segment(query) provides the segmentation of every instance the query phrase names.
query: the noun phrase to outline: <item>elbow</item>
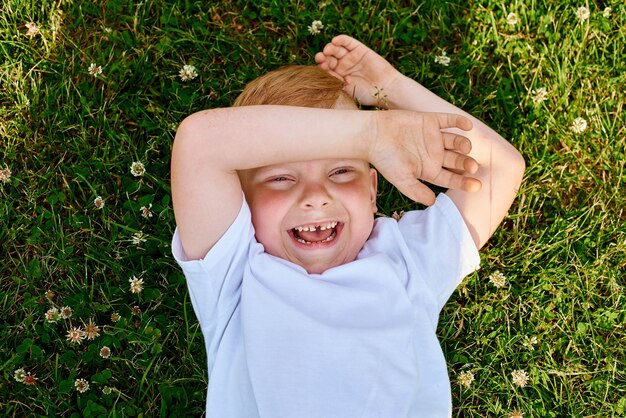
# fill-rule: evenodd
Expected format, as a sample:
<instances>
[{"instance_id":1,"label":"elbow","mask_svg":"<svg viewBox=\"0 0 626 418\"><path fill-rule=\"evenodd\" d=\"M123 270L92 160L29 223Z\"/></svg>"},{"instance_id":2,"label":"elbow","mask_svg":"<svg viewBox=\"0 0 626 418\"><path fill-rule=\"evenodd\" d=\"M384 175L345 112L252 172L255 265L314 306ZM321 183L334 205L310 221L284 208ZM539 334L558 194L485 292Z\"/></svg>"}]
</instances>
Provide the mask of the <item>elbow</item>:
<instances>
[{"instance_id":1,"label":"elbow","mask_svg":"<svg viewBox=\"0 0 626 418\"><path fill-rule=\"evenodd\" d=\"M193 139L198 137L198 132L200 132L202 121L201 112L192 114L184 118L177 128L174 140L174 144L184 142L188 142Z\"/></svg>"},{"instance_id":2,"label":"elbow","mask_svg":"<svg viewBox=\"0 0 626 418\"><path fill-rule=\"evenodd\" d=\"M196 122L192 115L185 118L179 125L174 136L173 149L172 151L174 154L187 147L189 143L193 138L193 133L195 129Z\"/></svg>"},{"instance_id":3,"label":"elbow","mask_svg":"<svg viewBox=\"0 0 626 418\"><path fill-rule=\"evenodd\" d=\"M526 167L526 163L523 157L518 150L511 146L506 155L507 156L500 161L498 172L500 172L506 180L515 196L518 192L522 183Z\"/></svg>"},{"instance_id":4,"label":"elbow","mask_svg":"<svg viewBox=\"0 0 626 418\"><path fill-rule=\"evenodd\" d=\"M493 161L489 176L493 176L494 180L497 178L505 182L517 193L522 182L526 167L526 163L521 153L513 146L508 142L503 140L498 143L499 147L493 147L493 154L489 159Z\"/></svg>"},{"instance_id":5,"label":"elbow","mask_svg":"<svg viewBox=\"0 0 626 418\"><path fill-rule=\"evenodd\" d=\"M189 157L193 156L198 157L205 157L204 153L207 153L216 148L212 145L217 145L216 140L219 136L217 132L220 123L219 119L220 115L218 110L205 110L187 116L179 125L175 135L172 152L173 156L178 153L183 154Z\"/></svg>"},{"instance_id":6,"label":"elbow","mask_svg":"<svg viewBox=\"0 0 626 418\"><path fill-rule=\"evenodd\" d=\"M514 155L511 159L511 168L517 181L517 187L521 184L525 171L526 167L526 163L521 153L517 149L513 149L515 150Z\"/></svg>"},{"instance_id":7,"label":"elbow","mask_svg":"<svg viewBox=\"0 0 626 418\"><path fill-rule=\"evenodd\" d=\"M204 160L208 158L208 152L214 148L210 146L206 146L206 142L213 136L205 126L205 122L196 114L192 114L184 119L179 125L175 135L171 153L171 164L173 173L178 169L198 166Z\"/></svg>"},{"instance_id":8,"label":"elbow","mask_svg":"<svg viewBox=\"0 0 626 418\"><path fill-rule=\"evenodd\" d=\"M517 148L507 141L503 140L500 144L501 145L500 152L501 152L498 164L504 172L506 172L510 179L514 180L518 187L523 178L526 167L526 163L522 155ZM496 158L494 153L494 162L496 162L495 158Z\"/></svg>"}]
</instances>

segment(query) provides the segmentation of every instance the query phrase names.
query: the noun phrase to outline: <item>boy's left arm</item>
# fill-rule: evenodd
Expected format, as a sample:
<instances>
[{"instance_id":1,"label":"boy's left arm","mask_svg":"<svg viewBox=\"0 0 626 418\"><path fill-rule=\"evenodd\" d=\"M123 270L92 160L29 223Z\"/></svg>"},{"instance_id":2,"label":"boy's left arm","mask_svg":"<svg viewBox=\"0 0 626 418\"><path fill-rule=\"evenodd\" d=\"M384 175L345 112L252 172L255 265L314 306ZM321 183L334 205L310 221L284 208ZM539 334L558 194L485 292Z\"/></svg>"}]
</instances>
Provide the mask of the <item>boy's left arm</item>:
<instances>
[{"instance_id":1,"label":"boy's left arm","mask_svg":"<svg viewBox=\"0 0 626 418\"><path fill-rule=\"evenodd\" d=\"M397 82L397 88L392 92L388 90L389 108L398 107L414 110L455 113L469 118L473 124L473 129L464 135L472 142L472 149L469 155L479 164L479 170L471 176L481 181L482 187L480 191L472 193L449 189L446 193L453 201L463 217L477 248L481 248L488 240L505 217L516 196L524 174L525 164L523 157L509 142L481 121L434 94L413 80L403 76Z\"/></svg>"},{"instance_id":2,"label":"boy's left arm","mask_svg":"<svg viewBox=\"0 0 626 418\"><path fill-rule=\"evenodd\" d=\"M482 122L433 93L415 81L401 74L381 56L357 40L345 35L338 35L315 58L319 66L344 80L346 92L353 95L363 104L381 106L390 109L401 109L425 112L443 112L463 115L472 121L474 129L461 133L471 141L472 149L469 154L479 165L479 170L471 175L482 182L482 189L477 192L466 192L459 190L448 190L446 194L451 198L462 215L477 247L481 248L488 240L506 215L516 195L524 173L525 163L520 153L502 137ZM460 133L462 132L451 128L449 132Z\"/></svg>"}]
</instances>

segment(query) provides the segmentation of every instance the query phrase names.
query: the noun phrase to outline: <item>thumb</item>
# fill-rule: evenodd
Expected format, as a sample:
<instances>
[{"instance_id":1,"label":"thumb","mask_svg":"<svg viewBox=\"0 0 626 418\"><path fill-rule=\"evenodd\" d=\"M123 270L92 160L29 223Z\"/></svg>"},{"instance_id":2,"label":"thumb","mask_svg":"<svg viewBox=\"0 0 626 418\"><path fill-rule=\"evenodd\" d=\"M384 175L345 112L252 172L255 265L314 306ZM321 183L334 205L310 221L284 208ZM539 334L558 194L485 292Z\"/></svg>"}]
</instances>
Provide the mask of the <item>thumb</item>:
<instances>
[{"instance_id":1,"label":"thumb","mask_svg":"<svg viewBox=\"0 0 626 418\"><path fill-rule=\"evenodd\" d=\"M416 180L397 188L403 194L416 202L429 206L435 203L435 195L433 191L428 187L418 180Z\"/></svg>"}]
</instances>

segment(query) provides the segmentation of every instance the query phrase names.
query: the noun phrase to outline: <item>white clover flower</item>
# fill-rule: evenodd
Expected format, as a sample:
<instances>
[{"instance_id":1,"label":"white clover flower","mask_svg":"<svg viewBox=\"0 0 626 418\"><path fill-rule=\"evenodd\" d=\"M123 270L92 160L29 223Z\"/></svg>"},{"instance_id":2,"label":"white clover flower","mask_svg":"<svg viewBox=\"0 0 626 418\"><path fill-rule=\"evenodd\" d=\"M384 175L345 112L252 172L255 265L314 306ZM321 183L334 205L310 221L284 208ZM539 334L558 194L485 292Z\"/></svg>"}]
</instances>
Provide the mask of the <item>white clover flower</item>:
<instances>
[{"instance_id":1,"label":"white clover flower","mask_svg":"<svg viewBox=\"0 0 626 418\"><path fill-rule=\"evenodd\" d=\"M100 327L93 323L91 319L90 318L89 322L85 327L84 331L85 335L88 340L92 340L99 336Z\"/></svg>"},{"instance_id":2,"label":"white clover flower","mask_svg":"<svg viewBox=\"0 0 626 418\"><path fill-rule=\"evenodd\" d=\"M106 386L102 389L102 393L105 395L107 395L111 394L112 390L112 388L108 386Z\"/></svg>"},{"instance_id":3,"label":"white clover flower","mask_svg":"<svg viewBox=\"0 0 626 418\"><path fill-rule=\"evenodd\" d=\"M516 14L511 12L512 13L509 13L506 19L507 23L512 26L515 26L518 22L518 18Z\"/></svg>"},{"instance_id":4,"label":"white clover flower","mask_svg":"<svg viewBox=\"0 0 626 418\"><path fill-rule=\"evenodd\" d=\"M104 206L104 201L101 196L97 196L94 200L93 202L94 206L98 209L102 209Z\"/></svg>"},{"instance_id":5,"label":"white clover flower","mask_svg":"<svg viewBox=\"0 0 626 418\"><path fill-rule=\"evenodd\" d=\"M525 370L516 370L511 373L512 381L516 386L521 387L525 387L529 381L529 377Z\"/></svg>"},{"instance_id":6,"label":"white clover flower","mask_svg":"<svg viewBox=\"0 0 626 418\"><path fill-rule=\"evenodd\" d=\"M440 56L436 56L434 60L435 62L444 66L448 66L450 62L450 58L447 55L445 51L443 51Z\"/></svg>"},{"instance_id":7,"label":"white clover flower","mask_svg":"<svg viewBox=\"0 0 626 418\"><path fill-rule=\"evenodd\" d=\"M534 347L537 343L538 341L536 336L534 336L530 337L526 336L524 341L522 345L530 351L534 351Z\"/></svg>"},{"instance_id":8,"label":"white clover flower","mask_svg":"<svg viewBox=\"0 0 626 418\"><path fill-rule=\"evenodd\" d=\"M183 65L182 69L179 72L179 76L183 82L191 80L197 77L198 75L195 67L191 65Z\"/></svg>"},{"instance_id":9,"label":"white clover flower","mask_svg":"<svg viewBox=\"0 0 626 418\"><path fill-rule=\"evenodd\" d=\"M143 279L139 279L134 276L130 279L129 278L130 286L130 291L133 293L140 293L143 289Z\"/></svg>"},{"instance_id":10,"label":"white clover flower","mask_svg":"<svg viewBox=\"0 0 626 418\"><path fill-rule=\"evenodd\" d=\"M511 411L508 416L508 418L524 418L524 414L520 411L516 409L516 410Z\"/></svg>"},{"instance_id":11,"label":"white clover flower","mask_svg":"<svg viewBox=\"0 0 626 418\"><path fill-rule=\"evenodd\" d=\"M26 34L26 36L33 37L40 33L40 31L37 25L33 22L28 22L30 23L26 23L25 25L28 30Z\"/></svg>"},{"instance_id":12,"label":"white clover flower","mask_svg":"<svg viewBox=\"0 0 626 418\"><path fill-rule=\"evenodd\" d=\"M148 240L145 238L145 234L141 231L134 233L131 239L131 242L135 245L139 245L142 243L146 242Z\"/></svg>"},{"instance_id":13,"label":"white clover flower","mask_svg":"<svg viewBox=\"0 0 626 418\"><path fill-rule=\"evenodd\" d=\"M460 373L459 374L457 380L459 384L467 388L469 388L475 379L474 375L471 371L467 370L469 371L464 371Z\"/></svg>"},{"instance_id":14,"label":"white clover flower","mask_svg":"<svg viewBox=\"0 0 626 418\"><path fill-rule=\"evenodd\" d=\"M606 7L603 11L603 17L608 18L609 18L611 13L612 9L611 7Z\"/></svg>"},{"instance_id":15,"label":"white clover flower","mask_svg":"<svg viewBox=\"0 0 626 418\"><path fill-rule=\"evenodd\" d=\"M152 206L151 202L148 207L144 206L141 207L140 210L142 217L146 218L147 219L153 217L153 214L151 210Z\"/></svg>"},{"instance_id":16,"label":"white clover flower","mask_svg":"<svg viewBox=\"0 0 626 418\"><path fill-rule=\"evenodd\" d=\"M308 30L311 35L316 35L320 33L324 26L320 20L314 20L310 26L308 26Z\"/></svg>"},{"instance_id":17,"label":"white clover flower","mask_svg":"<svg viewBox=\"0 0 626 418\"><path fill-rule=\"evenodd\" d=\"M578 8L576 12L576 15L580 20L582 22L586 20L590 17L590 13L587 7L583 6L582 6Z\"/></svg>"},{"instance_id":18,"label":"white clover flower","mask_svg":"<svg viewBox=\"0 0 626 418\"><path fill-rule=\"evenodd\" d=\"M506 284L506 277L499 271L495 272L489 276L489 280L495 287L500 288L504 287Z\"/></svg>"},{"instance_id":19,"label":"white clover flower","mask_svg":"<svg viewBox=\"0 0 626 418\"><path fill-rule=\"evenodd\" d=\"M531 90L532 96L533 94L532 100L534 104L538 104L543 102L547 100L548 96L547 90L543 87L540 88L536 90Z\"/></svg>"},{"instance_id":20,"label":"white clover flower","mask_svg":"<svg viewBox=\"0 0 626 418\"><path fill-rule=\"evenodd\" d=\"M81 378L75 380L75 387L78 392L82 393L86 392L89 388L89 384L87 380Z\"/></svg>"},{"instance_id":21,"label":"white clover flower","mask_svg":"<svg viewBox=\"0 0 626 418\"><path fill-rule=\"evenodd\" d=\"M96 63L91 63L89 67L88 68L88 73L93 76L96 77L101 74L102 74L102 67L95 64Z\"/></svg>"},{"instance_id":22,"label":"white clover flower","mask_svg":"<svg viewBox=\"0 0 626 418\"><path fill-rule=\"evenodd\" d=\"M7 168L4 169L0 169L0 182L4 183L8 183L10 180L12 172Z\"/></svg>"},{"instance_id":23,"label":"white clover flower","mask_svg":"<svg viewBox=\"0 0 626 418\"><path fill-rule=\"evenodd\" d=\"M106 359L110 358L111 354L111 349L107 346L103 346L100 350L100 352L99 353L102 358Z\"/></svg>"},{"instance_id":24,"label":"white clover flower","mask_svg":"<svg viewBox=\"0 0 626 418\"><path fill-rule=\"evenodd\" d=\"M45 317L46 321L50 323L55 323L59 318L59 312L57 308L53 307L46 312Z\"/></svg>"},{"instance_id":25,"label":"white clover flower","mask_svg":"<svg viewBox=\"0 0 626 418\"><path fill-rule=\"evenodd\" d=\"M143 163L139 162L133 162L131 165L130 170L132 175L136 177L139 177L144 175L146 171L144 166Z\"/></svg>"},{"instance_id":26,"label":"white clover flower","mask_svg":"<svg viewBox=\"0 0 626 418\"><path fill-rule=\"evenodd\" d=\"M86 335L84 331L83 331L81 327L71 327L66 337L67 341L74 343L79 343L85 339Z\"/></svg>"},{"instance_id":27,"label":"white clover flower","mask_svg":"<svg viewBox=\"0 0 626 418\"><path fill-rule=\"evenodd\" d=\"M63 319L67 319L71 317L73 313L73 312L72 308L68 306L65 306L60 309L60 317Z\"/></svg>"},{"instance_id":28,"label":"white clover flower","mask_svg":"<svg viewBox=\"0 0 626 418\"><path fill-rule=\"evenodd\" d=\"M587 126L587 121L583 118L581 117L577 117L573 122L570 128L574 133L581 133L585 131L588 125Z\"/></svg>"},{"instance_id":29,"label":"white clover flower","mask_svg":"<svg viewBox=\"0 0 626 418\"><path fill-rule=\"evenodd\" d=\"M36 385L36 383L38 379L35 375L29 372L25 375L22 383L23 383L26 385Z\"/></svg>"},{"instance_id":30,"label":"white clover flower","mask_svg":"<svg viewBox=\"0 0 626 418\"><path fill-rule=\"evenodd\" d=\"M14 371L14 379L19 382L23 382L26 375L25 371L23 368L19 368Z\"/></svg>"}]
</instances>

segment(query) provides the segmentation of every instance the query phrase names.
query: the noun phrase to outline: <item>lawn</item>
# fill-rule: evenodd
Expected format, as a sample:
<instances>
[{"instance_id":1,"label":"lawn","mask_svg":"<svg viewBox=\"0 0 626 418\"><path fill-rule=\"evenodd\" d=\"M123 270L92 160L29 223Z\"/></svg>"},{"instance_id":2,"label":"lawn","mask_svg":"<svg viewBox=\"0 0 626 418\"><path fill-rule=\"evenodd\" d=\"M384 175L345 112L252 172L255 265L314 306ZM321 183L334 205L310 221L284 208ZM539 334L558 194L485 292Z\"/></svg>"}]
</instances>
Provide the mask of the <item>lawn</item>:
<instances>
[{"instance_id":1,"label":"lawn","mask_svg":"<svg viewBox=\"0 0 626 418\"><path fill-rule=\"evenodd\" d=\"M170 254L170 242L175 226L169 188L169 153L178 123L187 115L200 109L228 106L250 79L285 64L314 64L313 55L336 34L347 33L371 46L407 75L492 126L520 150L528 164L525 179L508 217L482 252L482 269L467 278L442 311L439 334L448 362L456 417L609 417L626 415L626 171L626 58L626 5L618 0L587 2L517 0L508 4L493 0L430 2L384 1L256 1L3 0L0 10L0 336L0 416L202 416L208 381L203 339L191 306L183 276ZM385 215L418 207L383 182L379 199L379 211ZM314 20L323 22L318 34L308 31Z\"/></svg>"}]
</instances>

